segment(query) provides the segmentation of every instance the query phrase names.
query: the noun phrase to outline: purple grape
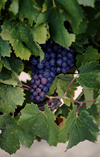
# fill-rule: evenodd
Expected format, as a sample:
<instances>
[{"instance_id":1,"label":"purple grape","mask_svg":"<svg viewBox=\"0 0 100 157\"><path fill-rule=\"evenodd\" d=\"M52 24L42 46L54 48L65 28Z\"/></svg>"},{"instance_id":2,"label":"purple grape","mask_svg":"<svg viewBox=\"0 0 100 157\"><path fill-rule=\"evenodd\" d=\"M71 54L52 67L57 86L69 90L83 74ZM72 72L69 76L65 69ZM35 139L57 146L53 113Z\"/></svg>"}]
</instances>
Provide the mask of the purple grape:
<instances>
[{"instance_id":1,"label":"purple grape","mask_svg":"<svg viewBox=\"0 0 100 157\"><path fill-rule=\"evenodd\" d=\"M50 75L51 74L47 71L44 71L43 73L43 77L48 78Z\"/></svg>"},{"instance_id":2,"label":"purple grape","mask_svg":"<svg viewBox=\"0 0 100 157\"><path fill-rule=\"evenodd\" d=\"M33 84L34 84L35 80L34 82L34 79L31 79L30 83Z\"/></svg>"},{"instance_id":3,"label":"purple grape","mask_svg":"<svg viewBox=\"0 0 100 157\"><path fill-rule=\"evenodd\" d=\"M49 55L48 53L45 53L45 56L47 60L48 60L50 56Z\"/></svg>"},{"instance_id":4,"label":"purple grape","mask_svg":"<svg viewBox=\"0 0 100 157\"><path fill-rule=\"evenodd\" d=\"M40 96L36 96L35 99L38 103L41 99L41 97Z\"/></svg>"},{"instance_id":5,"label":"purple grape","mask_svg":"<svg viewBox=\"0 0 100 157\"><path fill-rule=\"evenodd\" d=\"M46 61L45 64L46 67L50 66L49 65L49 61Z\"/></svg>"},{"instance_id":6,"label":"purple grape","mask_svg":"<svg viewBox=\"0 0 100 157\"><path fill-rule=\"evenodd\" d=\"M53 49L53 51L57 51L58 49L58 44L54 44Z\"/></svg>"},{"instance_id":7,"label":"purple grape","mask_svg":"<svg viewBox=\"0 0 100 157\"><path fill-rule=\"evenodd\" d=\"M30 98L33 102L34 99L34 96L32 95L31 94Z\"/></svg>"},{"instance_id":8,"label":"purple grape","mask_svg":"<svg viewBox=\"0 0 100 157\"><path fill-rule=\"evenodd\" d=\"M46 61L46 58L44 56L44 58L41 62L43 65Z\"/></svg>"},{"instance_id":9,"label":"purple grape","mask_svg":"<svg viewBox=\"0 0 100 157\"><path fill-rule=\"evenodd\" d=\"M35 84L38 85L40 84L40 79L36 80L35 79Z\"/></svg>"},{"instance_id":10,"label":"purple grape","mask_svg":"<svg viewBox=\"0 0 100 157\"><path fill-rule=\"evenodd\" d=\"M50 53L51 53L52 49L49 47L47 47L47 52Z\"/></svg>"},{"instance_id":11,"label":"purple grape","mask_svg":"<svg viewBox=\"0 0 100 157\"><path fill-rule=\"evenodd\" d=\"M50 87L52 85L53 81L51 82L49 82L45 85L48 87Z\"/></svg>"},{"instance_id":12,"label":"purple grape","mask_svg":"<svg viewBox=\"0 0 100 157\"><path fill-rule=\"evenodd\" d=\"M60 57L56 62L58 66L61 66L62 62L62 59Z\"/></svg>"},{"instance_id":13,"label":"purple grape","mask_svg":"<svg viewBox=\"0 0 100 157\"><path fill-rule=\"evenodd\" d=\"M56 67L52 66L54 67L51 67L51 71L55 73L56 71Z\"/></svg>"},{"instance_id":14,"label":"purple grape","mask_svg":"<svg viewBox=\"0 0 100 157\"><path fill-rule=\"evenodd\" d=\"M57 55L57 58L62 58L62 56L59 52Z\"/></svg>"},{"instance_id":15,"label":"purple grape","mask_svg":"<svg viewBox=\"0 0 100 157\"><path fill-rule=\"evenodd\" d=\"M33 93L34 98L35 97L39 94L35 91Z\"/></svg>"},{"instance_id":16,"label":"purple grape","mask_svg":"<svg viewBox=\"0 0 100 157\"><path fill-rule=\"evenodd\" d=\"M40 73L38 77L41 79L43 77L42 73L41 75Z\"/></svg>"},{"instance_id":17,"label":"purple grape","mask_svg":"<svg viewBox=\"0 0 100 157\"><path fill-rule=\"evenodd\" d=\"M45 69L46 72L50 72L50 69L48 68Z\"/></svg>"},{"instance_id":18,"label":"purple grape","mask_svg":"<svg viewBox=\"0 0 100 157\"><path fill-rule=\"evenodd\" d=\"M39 95L42 99L45 95L45 94L43 91L39 93Z\"/></svg>"},{"instance_id":19,"label":"purple grape","mask_svg":"<svg viewBox=\"0 0 100 157\"><path fill-rule=\"evenodd\" d=\"M51 66L55 66L55 61L57 60L53 59L49 59L51 60L49 62Z\"/></svg>"},{"instance_id":20,"label":"purple grape","mask_svg":"<svg viewBox=\"0 0 100 157\"><path fill-rule=\"evenodd\" d=\"M41 83L45 85L47 83L47 79L43 77L42 79L41 77Z\"/></svg>"},{"instance_id":21,"label":"purple grape","mask_svg":"<svg viewBox=\"0 0 100 157\"><path fill-rule=\"evenodd\" d=\"M38 87L36 90L37 93L40 93L41 91L40 87L39 89Z\"/></svg>"},{"instance_id":22,"label":"purple grape","mask_svg":"<svg viewBox=\"0 0 100 157\"><path fill-rule=\"evenodd\" d=\"M36 83L35 85L34 83L32 86L33 89L36 89L37 87Z\"/></svg>"},{"instance_id":23,"label":"purple grape","mask_svg":"<svg viewBox=\"0 0 100 157\"><path fill-rule=\"evenodd\" d=\"M30 93L33 93L34 91L34 89L32 88L30 88Z\"/></svg>"},{"instance_id":24,"label":"purple grape","mask_svg":"<svg viewBox=\"0 0 100 157\"><path fill-rule=\"evenodd\" d=\"M38 75L36 74L34 74L33 79L36 80L38 79Z\"/></svg>"}]
</instances>

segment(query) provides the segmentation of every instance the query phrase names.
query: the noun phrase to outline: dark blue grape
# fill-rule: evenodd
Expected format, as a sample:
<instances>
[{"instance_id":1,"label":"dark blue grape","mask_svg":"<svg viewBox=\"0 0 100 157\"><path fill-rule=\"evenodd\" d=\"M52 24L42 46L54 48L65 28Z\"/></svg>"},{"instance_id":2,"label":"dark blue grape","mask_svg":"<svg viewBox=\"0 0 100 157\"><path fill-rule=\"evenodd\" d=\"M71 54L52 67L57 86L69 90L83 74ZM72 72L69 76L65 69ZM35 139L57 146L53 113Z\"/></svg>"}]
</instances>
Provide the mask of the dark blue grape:
<instances>
[{"instance_id":1,"label":"dark blue grape","mask_svg":"<svg viewBox=\"0 0 100 157\"><path fill-rule=\"evenodd\" d=\"M58 66L56 70L59 75L61 72L61 68L59 67Z\"/></svg>"},{"instance_id":2,"label":"dark blue grape","mask_svg":"<svg viewBox=\"0 0 100 157\"><path fill-rule=\"evenodd\" d=\"M33 93L34 91L34 89L32 88L30 88L30 93Z\"/></svg>"},{"instance_id":3,"label":"dark blue grape","mask_svg":"<svg viewBox=\"0 0 100 157\"><path fill-rule=\"evenodd\" d=\"M68 50L70 51L70 53L74 54L74 50L72 49Z\"/></svg>"},{"instance_id":4,"label":"dark blue grape","mask_svg":"<svg viewBox=\"0 0 100 157\"><path fill-rule=\"evenodd\" d=\"M50 72L50 69L48 68L45 69L46 72Z\"/></svg>"},{"instance_id":5,"label":"dark blue grape","mask_svg":"<svg viewBox=\"0 0 100 157\"><path fill-rule=\"evenodd\" d=\"M34 98L35 97L39 94L35 91L33 93Z\"/></svg>"},{"instance_id":6,"label":"dark blue grape","mask_svg":"<svg viewBox=\"0 0 100 157\"><path fill-rule=\"evenodd\" d=\"M67 62L69 66L70 65L72 64L72 60L70 59L69 58Z\"/></svg>"},{"instance_id":7,"label":"dark blue grape","mask_svg":"<svg viewBox=\"0 0 100 157\"><path fill-rule=\"evenodd\" d=\"M36 79L38 80L35 80L35 84L38 86L40 83L40 79Z\"/></svg>"},{"instance_id":8,"label":"dark blue grape","mask_svg":"<svg viewBox=\"0 0 100 157\"><path fill-rule=\"evenodd\" d=\"M35 85L34 83L32 86L33 89L36 89L37 87L36 83Z\"/></svg>"},{"instance_id":9,"label":"dark blue grape","mask_svg":"<svg viewBox=\"0 0 100 157\"><path fill-rule=\"evenodd\" d=\"M49 54L47 53L45 53L45 56L47 60L50 58Z\"/></svg>"},{"instance_id":10,"label":"dark blue grape","mask_svg":"<svg viewBox=\"0 0 100 157\"><path fill-rule=\"evenodd\" d=\"M46 95L49 91L49 89L46 85L43 89L43 90Z\"/></svg>"},{"instance_id":11,"label":"dark blue grape","mask_svg":"<svg viewBox=\"0 0 100 157\"><path fill-rule=\"evenodd\" d=\"M57 58L62 58L62 56L59 52L57 55Z\"/></svg>"},{"instance_id":12,"label":"dark blue grape","mask_svg":"<svg viewBox=\"0 0 100 157\"><path fill-rule=\"evenodd\" d=\"M42 69L40 69L38 70L39 74L42 74L44 70Z\"/></svg>"},{"instance_id":13,"label":"dark blue grape","mask_svg":"<svg viewBox=\"0 0 100 157\"><path fill-rule=\"evenodd\" d=\"M63 68L61 69L62 73L65 73L63 74L67 73L67 68Z\"/></svg>"},{"instance_id":14,"label":"dark blue grape","mask_svg":"<svg viewBox=\"0 0 100 157\"><path fill-rule=\"evenodd\" d=\"M51 71L50 74L50 75L54 80L55 76L55 73Z\"/></svg>"},{"instance_id":15,"label":"dark blue grape","mask_svg":"<svg viewBox=\"0 0 100 157\"><path fill-rule=\"evenodd\" d=\"M43 83L42 85L41 83L39 86L40 89L43 89L44 87Z\"/></svg>"},{"instance_id":16,"label":"dark blue grape","mask_svg":"<svg viewBox=\"0 0 100 157\"><path fill-rule=\"evenodd\" d=\"M58 45L56 44L54 44L53 49L53 51L57 51L58 49Z\"/></svg>"},{"instance_id":17,"label":"dark blue grape","mask_svg":"<svg viewBox=\"0 0 100 157\"><path fill-rule=\"evenodd\" d=\"M61 53L62 56L66 56L67 55L67 51L64 49Z\"/></svg>"},{"instance_id":18,"label":"dark blue grape","mask_svg":"<svg viewBox=\"0 0 100 157\"><path fill-rule=\"evenodd\" d=\"M51 75L50 74L48 71L44 71L43 73L43 77L46 78L47 78Z\"/></svg>"},{"instance_id":19,"label":"dark blue grape","mask_svg":"<svg viewBox=\"0 0 100 157\"><path fill-rule=\"evenodd\" d=\"M48 77L47 81L48 79L48 82L52 82L53 78L52 80L52 77Z\"/></svg>"},{"instance_id":20,"label":"dark blue grape","mask_svg":"<svg viewBox=\"0 0 100 157\"><path fill-rule=\"evenodd\" d=\"M32 95L31 94L30 98L33 102L34 99L34 96Z\"/></svg>"},{"instance_id":21,"label":"dark blue grape","mask_svg":"<svg viewBox=\"0 0 100 157\"><path fill-rule=\"evenodd\" d=\"M73 58L73 54L69 52L68 51L67 56L69 59Z\"/></svg>"},{"instance_id":22,"label":"dark blue grape","mask_svg":"<svg viewBox=\"0 0 100 157\"><path fill-rule=\"evenodd\" d=\"M31 60L32 65L37 65L38 63L38 61L36 57L33 57Z\"/></svg>"},{"instance_id":23,"label":"dark blue grape","mask_svg":"<svg viewBox=\"0 0 100 157\"><path fill-rule=\"evenodd\" d=\"M33 84L34 84L35 80L34 82L34 79L31 79L30 83Z\"/></svg>"},{"instance_id":24,"label":"dark blue grape","mask_svg":"<svg viewBox=\"0 0 100 157\"><path fill-rule=\"evenodd\" d=\"M45 85L48 87L50 87L51 86L53 82L49 82Z\"/></svg>"},{"instance_id":25,"label":"dark blue grape","mask_svg":"<svg viewBox=\"0 0 100 157\"><path fill-rule=\"evenodd\" d=\"M65 62L63 62L62 65L63 68L67 67L67 63Z\"/></svg>"},{"instance_id":26,"label":"dark blue grape","mask_svg":"<svg viewBox=\"0 0 100 157\"><path fill-rule=\"evenodd\" d=\"M60 48L58 48L57 52L60 53L61 53L62 49Z\"/></svg>"},{"instance_id":27,"label":"dark blue grape","mask_svg":"<svg viewBox=\"0 0 100 157\"><path fill-rule=\"evenodd\" d=\"M41 62L43 65L46 61L46 58L44 56L44 58Z\"/></svg>"},{"instance_id":28,"label":"dark blue grape","mask_svg":"<svg viewBox=\"0 0 100 157\"><path fill-rule=\"evenodd\" d=\"M48 53L51 53L52 51L53 50L49 47L46 48L48 49L46 49Z\"/></svg>"},{"instance_id":29,"label":"dark blue grape","mask_svg":"<svg viewBox=\"0 0 100 157\"><path fill-rule=\"evenodd\" d=\"M41 78L41 83L45 85L47 83L47 79L45 78Z\"/></svg>"},{"instance_id":30,"label":"dark blue grape","mask_svg":"<svg viewBox=\"0 0 100 157\"><path fill-rule=\"evenodd\" d=\"M50 68L51 71L55 73L56 73L56 66L55 68L54 66Z\"/></svg>"},{"instance_id":31,"label":"dark blue grape","mask_svg":"<svg viewBox=\"0 0 100 157\"><path fill-rule=\"evenodd\" d=\"M46 67L50 66L49 65L49 61L46 61L45 64Z\"/></svg>"},{"instance_id":32,"label":"dark blue grape","mask_svg":"<svg viewBox=\"0 0 100 157\"><path fill-rule=\"evenodd\" d=\"M58 58L56 62L58 66L61 66L62 62L62 59L60 57L59 60Z\"/></svg>"},{"instance_id":33,"label":"dark blue grape","mask_svg":"<svg viewBox=\"0 0 100 157\"><path fill-rule=\"evenodd\" d=\"M38 63L37 66L39 69L43 69L44 68L44 64L40 63Z\"/></svg>"},{"instance_id":34,"label":"dark blue grape","mask_svg":"<svg viewBox=\"0 0 100 157\"><path fill-rule=\"evenodd\" d=\"M45 95L45 94L43 91L39 93L39 95L42 99Z\"/></svg>"},{"instance_id":35,"label":"dark blue grape","mask_svg":"<svg viewBox=\"0 0 100 157\"><path fill-rule=\"evenodd\" d=\"M64 62L67 62L68 60L67 56L63 56L62 59Z\"/></svg>"},{"instance_id":36,"label":"dark blue grape","mask_svg":"<svg viewBox=\"0 0 100 157\"><path fill-rule=\"evenodd\" d=\"M55 66L55 61L57 60L53 59L50 59L49 62L51 66Z\"/></svg>"},{"instance_id":37,"label":"dark blue grape","mask_svg":"<svg viewBox=\"0 0 100 157\"><path fill-rule=\"evenodd\" d=\"M50 56L53 60L56 56L57 55L53 52L52 53L51 51Z\"/></svg>"},{"instance_id":38,"label":"dark blue grape","mask_svg":"<svg viewBox=\"0 0 100 157\"><path fill-rule=\"evenodd\" d=\"M36 74L34 74L33 79L36 80L38 79L38 75Z\"/></svg>"}]
</instances>

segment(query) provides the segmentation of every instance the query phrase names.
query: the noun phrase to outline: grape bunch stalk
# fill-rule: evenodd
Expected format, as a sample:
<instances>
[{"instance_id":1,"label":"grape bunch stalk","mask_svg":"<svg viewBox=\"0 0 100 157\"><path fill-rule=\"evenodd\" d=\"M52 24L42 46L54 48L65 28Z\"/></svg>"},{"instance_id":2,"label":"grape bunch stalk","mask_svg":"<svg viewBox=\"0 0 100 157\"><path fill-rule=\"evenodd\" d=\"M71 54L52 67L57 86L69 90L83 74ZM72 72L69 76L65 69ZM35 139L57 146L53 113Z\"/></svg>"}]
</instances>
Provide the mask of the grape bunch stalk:
<instances>
[{"instance_id":1,"label":"grape bunch stalk","mask_svg":"<svg viewBox=\"0 0 100 157\"><path fill-rule=\"evenodd\" d=\"M29 61L31 70L32 70L32 75L31 73L32 78L30 82L30 87L31 85L30 91L30 95L31 93L30 99L33 101L40 102L49 91L54 79L55 79L56 76L62 73L65 74L70 70L72 70L74 67L74 51L73 49L69 49L69 50L55 43L51 44L50 42L45 43L47 44L42 44L41 47L44 53L44 57L42 61L40 63L40 57L38 56L31 56Z\"/></svg>"}]
</instances>

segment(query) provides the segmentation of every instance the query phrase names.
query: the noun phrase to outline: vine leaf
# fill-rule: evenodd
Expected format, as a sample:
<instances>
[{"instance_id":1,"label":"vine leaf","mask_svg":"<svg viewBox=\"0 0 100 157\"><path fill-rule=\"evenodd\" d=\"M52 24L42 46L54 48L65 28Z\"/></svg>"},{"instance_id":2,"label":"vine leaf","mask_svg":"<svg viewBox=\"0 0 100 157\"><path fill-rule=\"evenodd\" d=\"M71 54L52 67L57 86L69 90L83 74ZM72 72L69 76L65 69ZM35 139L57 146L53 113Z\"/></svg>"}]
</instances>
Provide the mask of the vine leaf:
<instances>
[{"instance_id":1,"label":"vine leaf","mask_svg":"<svg viewBox=\"0 0 100 157\"><path fill-rule=\"evenodd\" d=\"M18 0L13 0L10 6L9 11L13 12L14 16L15 15L18 13L19 7Z\"/></svg>"},{"instance_id":2,"label":"vine leaf","mask_svg":"<svg viewBox=\"0 0 100 157\"><path fill-rule=\"evenodd\" d=\"M13 87L9 85L7 85L0 83L0 105L1 103L0 108L0 112L5 112L5 113L9 112L13 113L14 112L17 105L18 105L22 106L24 99L24 94L22 90L23 89L21 89L18 87Z\"/></svg>"},{"instance_id":3,"label":"vine leaf","mask_svg":"<svg viewBox=\"0 0 100 157\"><path fill-rule=\"evenodd\" d=\"M11 117L10 114L3 114L5 115L1 115L0 118L0 130L2 130L2 133L0 135L0 147L4 150L10 154L12 154L16 152L20 147L19 138L18 138L20 133L19 130L19 128L16 124L17 118L19 117L15 118Z\"/></svg>"},{"instance_id":4,"label":"vine leaf","mask_svg":"<svg viewBox=\"0 0 100 157\"><path fill-rule=\"evenodd\" d=\"M4 56L10 57L11 50L11 46L10 48L8 41L1 40L3 39L0 37L0 59L1 61L1 57L6 57Z\"/></svg>"},{"instance_id":5,"label":"vine leaf","mask_svg":"<svg viewBox=\"0 0 100 157\"><path fill-rule=\"evenodd\" d=\"M89 1L85 0L84 1L82 0L77 0L79 4L80 5L87 6L94 7L95 0L87 0Z\"/></svg>"},{"instance_id":6,"label":"vine leaf","mask_svg":"<svg viewBox=\"0 0 100 157\"><path fill-rule=\"evenodd\" d=\"M70 75L66 75L68 74L64 75L62 74L58 76L57 85L57 90L58 96L63 96L65 93L68 86L72 80L74 78ZM75 80L70 87L68 91L67 96L72 99L73 99L74 95L74 91L76 90L77 84ZM70 106L70 100L64 99L63 98L64 103L68 106Z\"/></svg>"},{"instance_id":7,"label":"vine leaf","mask_svg":"<svg viewBox=\"0 0 100 157\"><path fill-rule=\"evenodd\" d=\"M25 0L21 0L20 2L19 0L19 19L22 21L24 21L24 18L28 18L30 25L32 26L34 20L36 22L37 17L39 13L38 14L38 10L34 7L36 3L35 4L35 0L29 1Z\"/></svg>"},{"instance_id":8,"label":"vine leaf","mask_svg":"<svg viewBox=\"0 0 100 157\"><path fill-rule=\"evenodd\" d=\"M70 33L69 34L66 28L65 30L63 18L60 13L58 9L55 7L56 8L52 8L50 11L49 21L50 27L51 32L53 40L60 45L62 45L64 47L68 48L72 43L73 42L75 41L75 35Z\"/></svg>"},{"instance_id":9,"label":"vine leaf","mask_svg":"<svg viewBox=\"0 0 100 157\"><path fill-rule=\"evenodd\" d=\"M88 112L86 111L82 111L77 117L76 114L77 106L74 106L73 110L71 111L70 112L64 124L65 125L61 130L60 139L59 137L59 142L67 142L65 141L69 140L67 148L68 149L76 145L80 142L86 140L88 140L94 142L98 139L97 138L98 132L99 130L97 126L93 121L93 118L89 116Z\"/></svg>"},{"instance_id":10,"label":"vine leaf","mask_svg":"<svg viewBox=\"0 0 100 157\"><path fill-rule=\"evenodd\" d=\"M8 40L11 44L12 45L14 50L15 50L14 52L18 58L19 56L20 58L25 60L29 60L29 58L31 55L32 54L37 56L39 55L43 60L44 55L39 45L33 41L33 39L30 28L28 24L22 23L21 22L16 24L16 23L11 21L9 22L6 21L2 26L2 30L1 35L3 39L4 40ZM17 30L17 34L16 32Z\"/></svg>"},{"instance_id":11,"label":"vine leaf","mask_svg":"<svg viewBox=\"0 0 100 157\"><path fill-rule=\"evenodd\" d=\"M1 12L2 7L4 10L5 8L5 2L6 4L7 0L1 0L0 3L0 14Z\"/></svg>"},{"instance_id":12,"label":"vine leaf","mask_svg":"<svg viewBox=\"0 0 100 157\"><path fill-rule=\"evenodd\" d=\"M85 101L93 100L93 89L85 88L83 88L83 92L85 96ZM94 102L88 102L87 104L86 102L87 109L91 107L93 103Z\"/></svg>"},{"instance_id":13,"label":"vine leaf","mask_svg":"<svg viewBox=\"0 0 100 157\"><path fill-rule=\"evenodd\" d=\"M78 76L77 80L80 84L82 87L87 88L91 88L96 89L94 88L99 89L100 87L100 78L99 80L100 74L100 66L99 66L97 61L95 62L96 61L87 63L79 68L79 78Z\"/></svg>"},{"instance_id":14,"label":"vine leaf","mask_svg":"<svg viewBox=\"0 0 100 157\"><path fill-rule=\"evenodd\" d=\"M31 103L32 104L27 104L23 110L21 111L21 115L22 114L18 123L23 130L27 133L31 133L34 137L35 135L43 139L47 140L47 142L51 145L55 145L55 146L57 145L59 130L58 126L55 124L54 120L54 116L52 112L47 108L49 107L46 107L45 113L41 112L35 104Z\"/></svg>"},{"instance_id":15,"label":"vine leaf","mask_svg":"<svg viewBox=\"0 0 100 157\"><path fill-rule=\"evenodd\" d=\"M10 154L12 154L16 152L20 147L20 143L25 146L28 147L30 147L32 145L34 138L31 134L27 133L26 133L21 129L17 123L20 117L19 116L19 115L15 117L12 117L10 114L6 113L8 114L4 114L0 116L0 129L2 132L0 135L0 147L4 150ZM7 144L9 143L14 143L12 144Z\"/></svg>"}]
</instances>

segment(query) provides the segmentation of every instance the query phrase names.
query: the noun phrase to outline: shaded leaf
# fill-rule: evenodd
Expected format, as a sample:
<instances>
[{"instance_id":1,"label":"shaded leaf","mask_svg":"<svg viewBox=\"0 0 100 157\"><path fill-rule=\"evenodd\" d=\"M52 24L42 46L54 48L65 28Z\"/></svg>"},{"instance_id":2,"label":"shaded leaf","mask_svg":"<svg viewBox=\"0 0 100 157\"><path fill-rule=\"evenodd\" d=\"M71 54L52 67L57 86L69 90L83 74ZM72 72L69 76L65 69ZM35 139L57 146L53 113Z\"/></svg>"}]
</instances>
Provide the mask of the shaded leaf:
<instances>
[{"instance_id":1,"label":"shaded leaf","mask_svg":"<svg viewBox=\"0 0 100 157\"><path fill-rule=\"evenodd\" d=\"M86 140L88 140L94 142L98 139L97 138L98 132L99 130L97 126L93 121L93 118L89 116L88 112L84 111L80 113L81 114L76 116L76 112L77 106L74 106L73 110L71 111L70 112L68 117L65 122L65 126L62 128L59 140L61 142L67 142L65 141L69 140L67 148L68 149L76 145L80 142Z\"/></svg>"},{"instance_id":2,"label":"shaded leaf","mask_svg":"<svg viewBox=\"0 0 100 157\"><path fill-rule=\"evenodd\" d=\"M94 7L95 0L77 0L80 5L87 6Z\"/></svg>"},{"instance_id":3,"label":"shaded leaf","mask_svg":"<svg viewBox=\"0 0 100 157\"><path fill-rule=\"evenodd\" d=\"M1 83L0 84L0 105L1 103L0 108L0 112L12 112L12 113L14 112L17 105L18 105L22 106L24 99L24 94L22 90L23 89L21 89L18 87L13 87L9 85L5 85Z\"/></svg>"},{"instance_id":4,"label":"shaded leaf","mask_svg":"<svg viewBox=\"0 0 100 157\"><path fill-rule=\"evenodd\" d=\"M13 0L10 6L9 11L13 12L14 16L15 15L18 13L19 7L18 0Z\"/></svg>"}]
</instances>

